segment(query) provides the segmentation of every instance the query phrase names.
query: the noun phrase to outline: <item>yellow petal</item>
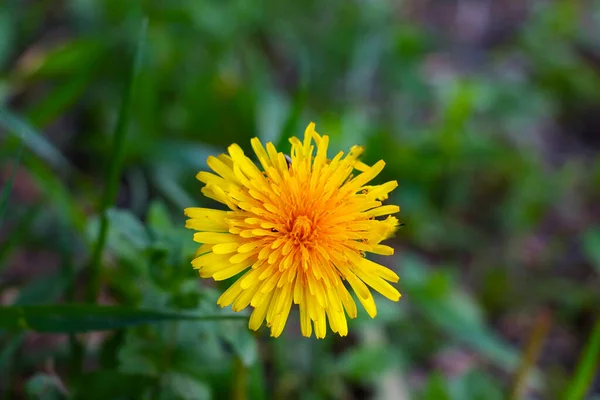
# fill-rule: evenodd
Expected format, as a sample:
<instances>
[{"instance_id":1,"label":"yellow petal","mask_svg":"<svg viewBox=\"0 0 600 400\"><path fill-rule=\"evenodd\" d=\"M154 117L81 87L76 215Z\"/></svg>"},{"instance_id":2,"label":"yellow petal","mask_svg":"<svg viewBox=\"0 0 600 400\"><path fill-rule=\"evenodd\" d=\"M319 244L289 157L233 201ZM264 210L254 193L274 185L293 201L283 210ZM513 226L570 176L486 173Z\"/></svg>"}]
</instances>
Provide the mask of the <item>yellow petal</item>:
<instances>
[{"instance_id":1,"label":"yellow petal","mask_svg":"<svg viewBox=\"0 0 600 400\"><path fill-rule=\"evenodd\" d=\"M261 304L256 307L252 313L249 322L249 328L255 331L259 329L262 324L264 320L270 305L271 299L273 295L273 292L269 292L265 297Z\"/></svg>"},{"instance_id":2,"label":"yellow petal","mask_svg":"<svg viewBox=\"0 0 600 400\"><path fill-rule=\"evenodd\" d=\"M194 234L194 241L201 243L205 243L214 244L234 242L239 242L239 238L235 235L227 233L202 232L199 232Z\"/></svg>"},{"instance_id":3,"label":"yellow petal","mask_svg":"<svg viewBox=\"0 0 600 400\"><path fill-rule=\"evenodd\" d=\"M239 182L233 171L231 167L227 166L223 161L213 156L208 156L207 163L209 167L227 181L236 183Z\"/></svg>"},{"instance_id":4,"label":"yellow petal","mask_svg":"<svg viewBox=\"0 0 600 400\"><path fill-rule=\"evenodd\" d=\"M390 256L394 254L394 250L392 247L384 245L376 244L378 245L373 245L370 250L367 250L372 253L377 254L388 256Z\"/></svg>"},{"instance_id":5,"label":"yellow petal","mask_svg":"<svg viewBox=\"0 0 600 400\"><path fill-rule=\"evenodd\" d=\"M247 157L245 155L242 149L236 144L229 146L229 152L233 161L240 166L242 172L250 178L253 179L258 179L262 181L263 175L253 162Z\"/></svg>"},{"instance_id":6,"label":"yellow petal","mask_svg":"<svg viewBox=\"0 0 600 400\"><path fill-rule=\"evenodd\" d=\"M247 263L240 263L238 264L234 264L221 269L205 277L213 276L212 277L215 281L219 281L227 279L232 277L250 267ZM201 276L206 269L203 268L199 270Z\"/></svg>"},{"instance_id":7,"label":"yellow petal","mask_svg":"<svg viewBox=\"0 0 600 400\"><path fill-rule=\"evenodd\" d=\"M232 242L228 243L223 243L215 244L212 249L212 251L216 254L228 254L237 252L238 248L240 247L240 243L236 242Z\"/></svg>"},{"instance_id":8,"label":"yellow petal","mask_svg":"<svg viewBox=\"0 0 600 400\"><path fill-rule=\"evenodd\" d=\"M244 290L237 298L234 302L232 306L232 310L235 312L238 312L242 310L247 307L250 303L251 299L258 289L258 287L254 287L254 288Z\"/></svg>"},{"instance_id":9,"label":"yellow petal","mask_svg":"<svg viewBox=\"0 0 600 400\"><path fill-rule=\"evenodd\" d=\"M192 260L192 264L194 268L199 268L208 266L217 265L229 264L228 259L228 255L220 255L213 252L209 252L199 256Z\"/></svg>"},{"instance_id":10,"label":"yellow petal","mask_svg":"<svg viewBox=\"0 0 600 400\"><path fill-rule=\"evenodd\" d=\"M191 207L184 210L185 215L190 218L197 219L208 219L216 221L224 221L227 216L227 212L225 211L218 210L206 208Z\"/></svg>"},{"instance_id":11,"label":"yellow petal","mask_svg":"<svg viewBox=\"0 0 600 400\"><path fill-rule=\"evenodd\" d=\"M380 160L370 168L366 171L362 173L348 183L348 189L357 189L373 179L384 169L385 163L383 160Z\"/></svg>"},{"instance_id":12,"label":"yellow petal","mask_svg":"<svg viewBox=\"0 0 600 400\"><path fill-rule=\"evenodd\" d=\"M400 211L400 207L393 205L386 205L384 206L378 207L368 211L364 212L363 215L367 217L374 217L396 213Z\"/></svg>"},{"instance_id":13,"label":"yellow petal","mask_svg":"<svg viewBox=\"0 0 600 400\"><path fill-rule=\"evenodd\" d=\"M270 167L272 166L267 153L258 138L255 138L251 139L251 144L254 151L262 166L265 171Z\"/></svg>"},{"instance_id":14,"label":"yellow petal","mask_svg":"<svg viewBox=\"0 0 600 400\"><path fill-rule=\"evenodd\" d=\"M221 295L217 301L217 304L222 307L228 306L228 305L232 304L235 299L239 296L243 290L240 285L240 279L231 286Z\"/></svg>"}]
</instances>

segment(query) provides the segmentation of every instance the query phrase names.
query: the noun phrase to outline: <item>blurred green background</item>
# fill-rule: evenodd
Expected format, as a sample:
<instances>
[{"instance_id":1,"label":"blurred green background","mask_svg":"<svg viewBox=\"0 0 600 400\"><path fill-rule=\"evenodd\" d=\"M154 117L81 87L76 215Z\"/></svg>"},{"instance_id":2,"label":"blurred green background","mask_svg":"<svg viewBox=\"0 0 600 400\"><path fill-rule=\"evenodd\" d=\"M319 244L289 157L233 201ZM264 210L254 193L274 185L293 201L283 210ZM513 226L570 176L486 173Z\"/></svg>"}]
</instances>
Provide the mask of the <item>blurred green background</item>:
<instances>
[{"instance_id":1,"label":"blurred green background","mask_svg":"<svg viewBox=\"0 0 600 400\"><path fill-rule=\"evenodd\" d=\"M446 399L600 399L600 379L597 375L600 338L600 157L600 1L436 0L225 1L3 0L0 6L0 280L0 394L8 399ZM301 134L310 120L331 137L331 154L355 144L366 145L366 163L384 159L388 165L377 181L398 180L399 186L388 202L401 205L403 226L392 240L397 254L382 261L400 274L401 302L378 301L379 315L372 321L363 310L351 324L348 338L303 339L293 313L281 338L272 340L264 329L255 334L214 302L227 283L199 279L189 263L195 248L191 231L184 230L184 206L215 206L202 197L195 173L206 167L205 160L235 141L249 152L249 139L256 136L289 151L288 136ZM119 305L104 315L94 305L74 311L52 306L71 302ZM75 334L91 324L110 331ZM98 240L103 225L106 241Z\"/></svg>"}]
</instances>

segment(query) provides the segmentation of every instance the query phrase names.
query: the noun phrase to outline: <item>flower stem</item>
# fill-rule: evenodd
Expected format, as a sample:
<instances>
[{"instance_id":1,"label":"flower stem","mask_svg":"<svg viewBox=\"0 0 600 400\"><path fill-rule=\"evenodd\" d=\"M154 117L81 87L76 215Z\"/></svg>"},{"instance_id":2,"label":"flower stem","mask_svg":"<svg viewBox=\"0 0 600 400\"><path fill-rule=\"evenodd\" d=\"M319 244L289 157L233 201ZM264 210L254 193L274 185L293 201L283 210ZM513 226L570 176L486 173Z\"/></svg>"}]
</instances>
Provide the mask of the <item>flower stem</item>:
<instances>
[{"instance_id":1,"label":"flower stem","mask_svg":"<svg viewBox=\"0 0 600 400\"><path fill-rule=\"evenodd\" d=\"M543 311L538 317L532 330L522 358L521 362L514 379L510 396L510 400L517 400L521 398L526 387L527 379L531 370L534 366L541 352L542 346L551 326L552 317L549 311Z\"/></svg>"},{"instance_id":2,"label":"flower stem","mask_svg":"<svg viewBox=\"0 0 600 400\"><path fill-rule=\"evenodd\" d=\"M232 396L233 400L247 400L247 378L248 372L247 368L243 363L239 356L235 356L233 363L233 385L234 391Z\"/></svg>"}]
</instances>

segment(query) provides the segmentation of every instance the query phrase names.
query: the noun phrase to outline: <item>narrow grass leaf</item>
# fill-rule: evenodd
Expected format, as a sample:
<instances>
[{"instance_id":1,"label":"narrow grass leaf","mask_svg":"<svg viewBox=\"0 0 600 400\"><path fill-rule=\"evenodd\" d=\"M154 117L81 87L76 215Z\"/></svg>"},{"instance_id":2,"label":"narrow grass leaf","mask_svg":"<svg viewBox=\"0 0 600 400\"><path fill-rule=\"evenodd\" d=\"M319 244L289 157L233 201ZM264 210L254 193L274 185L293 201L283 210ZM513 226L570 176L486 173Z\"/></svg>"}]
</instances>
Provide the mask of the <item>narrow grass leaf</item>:
<instances>
[{"instance_id":1,"label":"narrow grass leaf","mask_svg":"<svg viewBox=\"0 0 600 400\"><path fill-rule=\"evenodd\" d=\"M548 311L544 311L539 315L533 328L523 353L520 365L516 372L512 388L511 394L509 398L516 400L522 398L523 394L526 389L530 372L533 370L542 350L544 342L551 327L552 317Z\"/></svg>"},{"instance_id":2,"label":"narrow grass leaf","mask_svg":"<svg viewBox=\"0 0 600 400\"><path fill-rule=\"evenodd\" d=\"M27 116L30 121L41 129L54 121L61 115L65 113L66 109L76 102L89 83L92 77L90 71L85 70L77 74L70 77L64 82L62 82L44 98L36 102L27 112Z\"/></svg>"},{"instance_id":3,"label":"narrow grass leaf","mask_svg":"<svg viewBox=\"0 0 600 400\"><path fill-rule=\"evenodd\" d=\"M202 315L190 313L163 311L122 306L105 306L89 304L58 304L54 305L10 306L0 307L0 330L15 331L25 331L30 330L45 333L76 333L111 330L139 325L156 323L168 321L202 321L235 319L246 320L246 316L230 314Z\"/></svg>"},{"instance_id":4,"label":"narrow grass leaf","mask_svg":"<svg viewBox=\"0 0 600 400\"><path fill-rule=\"evenodd\" d=\"M62 172L67 171L71 169L70 164L57 148L52 144L40 133L32 126L18 115L5 108L0 108L0 125L10 133L21 138L27 148L34 154L48 163L55 169Z\"/></svg>"},{"instance_id":5,"label":"narrow grass leaf","mask_svg":"<svg viewBox=\"0 0 600 400\"><path fill-rule=\"evenodd\" d=\"M109 221L106 213L108 208L114 203L117 191L121 169L125 139L129 124L132 99L138 77L141 69L143 50L148 24L148 20L144 19L141 26L130 75L124 89L122 100L113 137L113 155L109 168L105 191L102 200L100 212L100 225L98 238L92 256L90 276L87 291L87 300L94 303L100 289L100 280L101 258L104 247L106 243Z\"/></svg>"},{"instance_id":6,"label":"narrow grass leaf","mask_svg":"<svg viewBox=\"0 0 600 400\"><path fill-rule=\"evenodd\" d=\"M579 361L574 375L569 385L564 400L580 400L584 399L588 391L600 364L600 318L598 318L586 345L581 353L581 357Z\"/></svg>"}]
</instances>

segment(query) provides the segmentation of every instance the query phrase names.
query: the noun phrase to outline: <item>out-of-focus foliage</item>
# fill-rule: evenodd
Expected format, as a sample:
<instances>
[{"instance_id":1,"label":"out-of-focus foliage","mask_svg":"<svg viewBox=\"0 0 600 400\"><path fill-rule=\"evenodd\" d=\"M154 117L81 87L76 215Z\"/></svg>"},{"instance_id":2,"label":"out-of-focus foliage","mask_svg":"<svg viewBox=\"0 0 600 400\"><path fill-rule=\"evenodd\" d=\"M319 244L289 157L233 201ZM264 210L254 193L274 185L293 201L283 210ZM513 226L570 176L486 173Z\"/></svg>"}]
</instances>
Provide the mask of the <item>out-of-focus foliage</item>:
<instances>
[{"instance_id":1,"label":"out-of-focus foliage","mask_svg":"<svg viewBox=\"0 0 600 400\"><path fill-rule=\"evenodd\" d=\"M34 326L16 318L11 331L0 331L0 389L5 398L165 399L370 398L399 399L501 399L509 396L535 399L600 398L597 370L600 302L600 8L595 2L445 1L330 1L82 0L50 1L6 0L0 3L0 178L10 200L0 204L0 299L3 306L31 306L84 301L94 280L90 268L97 240L109 168L116 168L116 199L108 198L106 242L99 262L100 304L120 305L129 310L153 310L178 319L126 328L143 317L138 312L121 329L70 336L25 332ZM400 185L389 200L402 207L391 267L399 273L400 303L381 301L375 321L363 312L351 323L348 338L303 339L292 317L282 337L273 341L264 330L254 334L240 320L179 320L185 315L221 317L232 314L217 307L216 298L227 284L200 282L189 262L196 248L184 226L183 207L214 205L202 197L194 177L209 155L221 152L234 141L249 151L249 139L258 136L288 150L287 135L300 133L311 119L319 132L328 134L336 152L358 143L366 146L366 162L387 161L380 181L396 179ZM149 21L135 87L131 87L130 74L143 18ZM114 133L120 110L128 110L122 161L114 154ZM540 315L550 315L549 328L534 336ZM131 103L123 103L125 90L132 89Z\"/></svg>"}]
</instances>

